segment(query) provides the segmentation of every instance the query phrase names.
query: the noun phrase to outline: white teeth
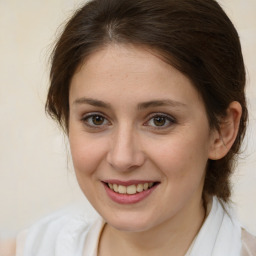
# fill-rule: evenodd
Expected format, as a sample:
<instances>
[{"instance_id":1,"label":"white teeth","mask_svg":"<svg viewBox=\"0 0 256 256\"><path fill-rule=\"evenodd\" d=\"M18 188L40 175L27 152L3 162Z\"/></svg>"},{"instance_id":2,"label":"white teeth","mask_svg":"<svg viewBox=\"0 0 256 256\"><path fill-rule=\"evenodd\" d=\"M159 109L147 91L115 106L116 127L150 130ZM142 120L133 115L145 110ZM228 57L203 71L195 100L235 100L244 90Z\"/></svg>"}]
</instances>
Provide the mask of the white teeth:
<instances>
[{"instance_id":1,"label":"white teeth","mask_svg":"<svg viewBox=\"0 0 256 256\"><path fill-rule=\"evenodd\" d=\"M144 183L143 188L145 190L147 190L149 185L148 183Z\"/></svg>"},{"instance_id":2,"label":"white teeth","mask_svg":"<svg viewBox=\"0 0 256 256\"><path fill-rule=\"evenodd\" d=\"M119 185L118 188L118 192L121 194L126 194L126 187L122 185Z\"/></svg>"},{"instance_id":3,"label":"white teeth","mask_svg":"<svg viewBox=\"0 0 256 256\"><path fill-rule=\"evenodd\" d=\"M137 192L142 192L143 190L143 184L138 184L137 187Z\"/></svg>"},{"instance_id":4,"label":"white teeth","mask_svg":"<svg viewBox=\"0 0 256 256\"><path fill-rule=\"evenodd\" d=\"M118 192L118 185L117 184L113 184L113 188L115 192Z\"/></svg>"},{"instance_id":5,"label":"white teeth","mask_svg":"<svg viewBox=\"0 0 256 256\"><path fill-rule=\"evenodd\" d=\"M135 194L136 192L136 186L135 185L131 185L129 186L128 186L126 190L127 190L127 194Z\"/></svg>"},{"instance_id":6,"label":"white teeth","mask_svg":"<svg viewBox=\"0 0 256 256\"><path fill-rule=\"evenodd\" d=\"M144 191L147 190L152 187L154 183L153 182L141 184L134 185L136 184L127 186L121 185L108 183L109 188L114 191L121 194L130 194L130 195L142 192L144 189Z\"/></svg>"}]
</instances>

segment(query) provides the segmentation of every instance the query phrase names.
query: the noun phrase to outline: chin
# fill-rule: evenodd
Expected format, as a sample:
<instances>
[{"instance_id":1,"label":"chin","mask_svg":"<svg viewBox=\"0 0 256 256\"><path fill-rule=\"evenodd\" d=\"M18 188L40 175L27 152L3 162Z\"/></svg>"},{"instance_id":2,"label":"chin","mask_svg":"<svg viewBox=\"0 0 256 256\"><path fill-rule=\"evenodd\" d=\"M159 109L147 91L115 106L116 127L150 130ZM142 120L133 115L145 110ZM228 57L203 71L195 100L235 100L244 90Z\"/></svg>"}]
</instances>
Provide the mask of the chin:
<instances>
[{"instance_id":1,"label":"chin","mask_svg":"<svg viewBox=\"0 0 256 256\"><path fill-rule=\"evenodd\" d=\"M122 216L114 216L105 219L108 224L114 228L120 231L129 232L141 232L146 231L152 228L154 226L151 224L155 223L152 221L152 219L146 217L145 214L139 216L138 214L125 214Z\"/></svg>"},{"instance_id":2,"label":"chin","mask_svg":"<svg viewBox=\"0 0 256 256\"><path fill-rule=\"evenodd\" d=\"M140 223L109 223L108 221L108 225L109 224L114 228L120 231L127 232L141 232L146 231L150 229L151 228L147 226L149 225L144 225Z\"/></svg>"}]
</instances>

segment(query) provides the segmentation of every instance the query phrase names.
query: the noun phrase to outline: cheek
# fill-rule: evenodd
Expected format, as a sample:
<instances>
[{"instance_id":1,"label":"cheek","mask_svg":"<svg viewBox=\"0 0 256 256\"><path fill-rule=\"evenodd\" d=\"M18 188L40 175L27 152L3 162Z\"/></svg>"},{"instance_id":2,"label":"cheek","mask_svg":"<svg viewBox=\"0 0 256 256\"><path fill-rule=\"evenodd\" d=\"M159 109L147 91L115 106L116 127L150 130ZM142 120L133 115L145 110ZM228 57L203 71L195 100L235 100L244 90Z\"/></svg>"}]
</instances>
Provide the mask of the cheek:
<instances>
[{"instance_id":1,"label":"cheek","mask_svg":"<svg viewBox=\"0 0 256 256\"><path fill-rule=\"evenodd\" d=\"M94 203L96 193L94 193L95 189L95 184L98 184L97 171L98 167L101 163L105 153L104 147L102 141L101 142L97 140L88 137L84 135L81 136L70 134L69 138L72 157L73 163L78 184L86 197L93 205Z\"/></svg>"},{"instance_id":2,"label":"cheek","mask_svg":"<svg viewBox=\"0 0 256 256\"><path fill-rule=\"evenodd\" d=\"M198 179L200 179L204 173L208 159L207 148L207 137L193 132L193 136L175 136L164 141L156 146L156 143L151 143L154 147L151 146L151 153L150 151L151 158L156 166L161 170L164 176L166 176L172 180L179 180L180 182Z\"/></svg>"},{"instance_id":3,"label":"cheek","mask_svg":"<svg viewBox=\"0 0 256 256\"><path fill-rule=\"evenodd\" d=\"M170 203L175 206L173 210L181 209L188 200L195 195L201 195L203 188L207 158L205 151L205 145L201 144L201 145L194 143L194 140L180 141L172 141L172 143L168 143L163 147L158 147L158 150L155 150L154 154L155 156L154 163L161 172L164 181L163 184L165 187L166 194L166 198Z\"/></svg>"},{"instance_id":4,"label":"cheek","mask_svg":"<svg viewBox=\"0 0 256 256\"><path fill-rule=\"evenodd\" d=\"M89 138L86 136L81 136L70 133L69 139L71 151L73 163L78 178L81 176L87 176L92 175L97 168L97 167L101 162L104 156L105 149L104 148L104 143L100 140Z\"/></svg>"}]
</instances>

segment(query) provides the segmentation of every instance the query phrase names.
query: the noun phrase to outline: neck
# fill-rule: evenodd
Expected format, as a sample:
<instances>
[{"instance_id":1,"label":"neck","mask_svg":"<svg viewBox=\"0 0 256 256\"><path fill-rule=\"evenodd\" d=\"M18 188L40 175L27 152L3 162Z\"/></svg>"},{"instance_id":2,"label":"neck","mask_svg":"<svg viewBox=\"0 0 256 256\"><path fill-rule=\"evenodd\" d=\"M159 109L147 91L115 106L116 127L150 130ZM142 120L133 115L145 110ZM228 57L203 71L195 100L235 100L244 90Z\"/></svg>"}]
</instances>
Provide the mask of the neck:
<instances>
[{"instance_id":1,"label":"neck","mask_svg":"<svg viewBox=\"0 0 256 256\"><path fill-rule=\"evenodd\" d=\"M179 212L179 214L155 227L142 232L127 232L118 230L107 224L106 225L102 233L101 240L99 246L99 255L107 256L123 255L144 256L163 255L184 256L186 253L201 227L205 217L205 211L202 200L196 204L192 204Z\"/></svg>"}]
</instances>

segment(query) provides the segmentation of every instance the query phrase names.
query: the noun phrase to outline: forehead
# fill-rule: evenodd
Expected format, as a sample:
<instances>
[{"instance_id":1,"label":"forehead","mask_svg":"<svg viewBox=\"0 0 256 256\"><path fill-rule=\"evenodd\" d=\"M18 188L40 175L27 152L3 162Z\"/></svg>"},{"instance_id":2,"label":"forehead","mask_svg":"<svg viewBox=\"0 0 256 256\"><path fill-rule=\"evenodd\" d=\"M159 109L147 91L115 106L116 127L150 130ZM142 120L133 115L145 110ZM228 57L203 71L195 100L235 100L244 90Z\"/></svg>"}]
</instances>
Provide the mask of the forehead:
<instances>
[{"instance_id":1,"label":"forehead","mask_svg":"<svg viewBox=\"0 0 256 256\"><path fill-rule=\"evenodd\" d=\"M157 52L150 49L146 47L140 46L135 46L131 44L110 44L110 45L100 48L96 51L90 55L84 61L77 70L74 76L82 69L86 70L87 74L93 76L100 74L105 77L115 78L114 74L120 76L126 77L130 74L137 76L142 75L147 73L151 73L155 75L163 73L164 69L169 69L170 65L161 60L160 56Z\"/></svg>"},{"instance_id":2,"label":"forehead","mask_svg":"<svg viewBox=\"0 0 256 256\"><path fill-rule=\"evenodd\" d=\"M187 98L188 101L191 95L198 100L199 95L189 79L175 68L165 62L154 52L147 48L128 45L123 45L113 44L101 49L89 56L77 70L72 79L71 83L70 98L78 97L81 94L92 96L96 94L106 98L116 92L117 96L120 94L133 97L139 95L143 98L152 97L158 97L162 98L167 96L176 97L176 101L182 96ZM149 99L140 99L144 101Z\"/></svg>"}]
</instances>

